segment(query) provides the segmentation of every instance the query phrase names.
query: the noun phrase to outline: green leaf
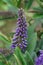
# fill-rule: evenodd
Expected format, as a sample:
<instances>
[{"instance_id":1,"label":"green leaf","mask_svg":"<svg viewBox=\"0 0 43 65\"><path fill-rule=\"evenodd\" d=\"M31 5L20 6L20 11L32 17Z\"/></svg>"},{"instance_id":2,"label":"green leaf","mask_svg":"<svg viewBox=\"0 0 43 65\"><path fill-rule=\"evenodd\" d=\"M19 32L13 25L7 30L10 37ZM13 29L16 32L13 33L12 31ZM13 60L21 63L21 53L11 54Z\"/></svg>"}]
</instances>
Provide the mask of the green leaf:
<instances>
[{"instance_id":1,"label":"green leaf","mask_svg":"<svg viewBox=\"0 0 43 65\"><path fill-rule=\"evenodd\" d=\"M28 40L27 50L28 50L30 54L34 51L37 44L36 41L37 43L37 33L35 33L35 29L36 27L39 23L43 23L43 18L38 19L40 18L38 18L33 19L35 20L33 24L28 27L28 37L27 42Z\"/></svg>"},{"instance_id":2,"label":"green leaf","mask_svg":"<svg viewBox=\"0 0 43 65\"><path fill-rule=\"evenodd\" d=\"M43 18L43 9L40 7L33 7L33 10L37 12L33 15L33 18Z\"/></svg>"},{"instance_id":3,"label":"green leaf","mask_svg":"<svg viewBox=\"0 0 43 65\"><path fill-rule=\"evenodd\" d=\"M18 62L21 63L17 65L27 65L26 61L25 60L23 55L18 47L15 49L14 56L16 56L16 60L20 60L16 62Z\"/></svg>"},{"instance_id":4,"label":"green leaf","mask_svg":"<svg viewBox=\"0 0 43 65\"><path fill-rule=\"evenodd\" d=\"M43 18L43 15L39 14L34 14L33 16L34 20L36 18L40 19Z\"/></svg>"},{"instance_id":5,"label":"green leaf","mask_svg":"<svg viewBox=\"0 0 43 65\"><path fill-rule=\"evenodd\" d=\"M1 2L5 3L4 2L7 4L2 4L1 7L3 9L6 11L6 10L9 11L7 10L14 12L12 13L18 14L18 9L16 5L14 4L16 4L16 0L11 1L13 0L4 0ZM14 2L13 3L13 1L14 1Z\"/></svg>"},{"instance_id":6,"label":"green leaf","mask_svg":"<svg viewBox=\"0 0 43 65\"><path fill-rule=\"evenodd\" d=\"M43 37L43 33L41 37L42 39Z\"/></svg>"},{"instance_id":7,"label":"green leaf","mask_svg":"<svg viewBox=\"0 0 43 65\"><path fill-rule=\"evenodd\" d=\"M18 64L18 65L22 65L18 57L14 54L14 56Z\"/></svg>"},{"instance_id":8,"label":"green leaf","mask_svg":"<svg viewBox=\"0 0 43 65\"><path fill-rule=\"evenodd\" d=\"M27 9L29 9L31 6L33 2L33 0L25 0L24 4L24 8Z\"/></svg>"},{"instance_id":9,"label":"green leaf","mask_svg":"<svg viewBox=\"0 0 43 65\"><path fill-rule=\"evenodd\" d=\"M33 59L32 58L30 54L28 54L30 53L26 51L25 56L26 62L27 60L27 65L34 65Z\"/></svg>"},{"instance_id":10,"label":"green leaf","mask_svg":"<svg viewBox=\"0 0 43 65\"><path fill-rule=\"evenodd\" d=\"M22 0L18 0L17 3L17 7L20 7L21 1Z\"/></svg>"},{"instance_id":11,"label":"green leaf","mask_svg":"<svg viewBox=\"0 0 43 65\"><path fill-rule=\"evenodd\" d=\"M17 6L17 1L15 0L3 0L4 3L5 1L5 3Z\"/></svg>"},{"instance_id":12,"label":"green leaf","mask_svg":"<svg viewBox=\"0 0 43 65\"><path fill-rule=\"evenodd\" d=\"M31 33L33 34L29 34L31 35L29 39L28 40L28 46L27 51L28 49L29 53L31 53L35 50L37 38L37 34L35 33Z\"/></svg>"},{"instance_id":13,"label":"green leaf","mask_svg":"<svg viewBox=\"0 0 43 65\"><path fill-rule=\"evenodd\" d=\"M43 1L41 0L37 0L37 1L41 8L43 8Z\"/></svg>"},{"instance_id":14,"label":"green leaf","mask_svg":"<svg viewBox=\"0 0 43 65\"><path fill-rule=\"evenodd\" d=\"M35 28L37 24L39 24L38 20L36 23L36 19L33 24L29 26L28 27L28 39L32 38L31 37L32 34L33 36Z\"/></svg>"},{"instance_id":15,"label":"green leaf","mask_svg":"<svg viewBox=\"0 0 43 65\"><path fill-rule=\"evenodd\" d=\"M38 48L43 49L43 38L41 38L40 42L39 40L40 47Z\"/></svg>"},{"instance_id":16,"label":"green leaf","mask_svg":"<svg viewBox=\"0 0 43 65\"><path fill-rule=\"evenodd\" d=\"M0 54L0 64L3 65L10 65L9 61L7 61L6 57L2 54Z\"/></svg>"},{"instance_id":17,"label":"green leaf","mask_svg":"<svg viewBox=\"0 0 43 65\"><path fill-rule=\"evenodd\" d=\"M0 62L0 65L6 65L2 63L4 62Z\"/></svg>"},{"instance_id":18,"label":"green leaf","mask_svg":"<svg viewBox=\"0 0 43 65\"><path fill-rule=\"evenodd\" d=\"M39 7L33 7L34 12L35 11L38 11L39 13L43 14L43 8Z\"/></svg>"},{"instance_id":19,"label":"green leaf","mask_svg":"<svg viewBox=\"0 0 43 65\"><path fill-rule=\"evenodd\" d=\"M3 42L8 44L11 43L11 39L10 41L7 36L6 36L0 32L0 40L3 41Z\"/></svg>"},{"instance_id":20,"label":"green leaf","mask_svg":"<svg viewBox=\"0 0 43 65\"><path fill-rule=\"evenodd\" d=\"M8 33L7 36L11 38L13 38L13 35L16 33L14 32L10 32L12 33Z\"/></svg>"},{"instance_id":21,"label":"green leaf","mask_svg":"<svg viewBox=\"0 0 43 65\"><path fill-rule=\"evenodd\" d=\"M35 21L33 24L28 27L28 36L27 43L28 41L27 50L30 52L28 53L32 53L34 50L36 46L37 37L37 33L34 32L35 28L37 24Z\"/></svg>"},{"instance_id":22,"label":"green leaf","mask_svg":"<svg viewBox=\"0 0 43 65\"><path fill-rule=\"evenodd\" d=\"M18 8L17 7L10 4L8 4L8 10L14 12L12 13L18 14Z\"/></svg>"}]
</instances>

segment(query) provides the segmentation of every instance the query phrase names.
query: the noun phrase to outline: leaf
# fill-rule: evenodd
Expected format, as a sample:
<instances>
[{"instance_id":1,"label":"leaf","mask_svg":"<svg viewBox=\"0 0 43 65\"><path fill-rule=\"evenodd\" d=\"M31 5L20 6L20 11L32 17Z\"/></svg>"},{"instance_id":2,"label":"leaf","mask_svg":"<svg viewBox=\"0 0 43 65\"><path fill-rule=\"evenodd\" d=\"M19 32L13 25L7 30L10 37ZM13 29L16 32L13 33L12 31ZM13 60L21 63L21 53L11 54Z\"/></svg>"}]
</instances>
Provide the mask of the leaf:
<instances>
[{"instance_id":1,"label":"leaf","mask_svg":"<svg viewBox=\"0 0 43 65\"><path fill-rule=\"evenodd\" d=\"M20 61L21 65L27 65L26 61L25 60L23 55L18 47L15 49L14 56L16 56L16 60L18 58L20 60L19 63ZM18 62L18 61L17 61L17 62Z\"/></svg>"},{"instance_id":2,"label":"leaf","mask_svg":"<svg viewBox=\"0 0 43 65\"><path fill-rule=\"evenodd\" d=\"M24 4L24 8L27 9L29 9L31 6L33 2L33 0L25 0Z\"/></svg>"},{"instance_id":3,"label":"leaf","mask_svg":"<svg viewBox=\"0 0 43 65\"><path fill-rule=\"evenodd\" d=\"M13 38L13 34L14 36L15 32L10 32L12 33L8 33L7 36L10 36L8 37Z\"/></svg>"},{"instance_id":4,"label":"leaf","mask_svg":"<svg viewBox=\"0 0 43 65\"><path fill-rule=\"evenodd\" d=\"M6 36L0 32L0 40L8 44L11 43L11 39L10 41L7 36Z\"/></svg>"},{"instance_id":5,"label":"leaf","mask_svg":"<svg viewBox=\"0 0 43 65\"><path fill-rule=\"evenodd\" d=\"M43 38L41 38L40 42L39 40L40 47L38 48L43 49Z\"/></svg>"},{"instance_id":6,"label":"leaf","mask_svg":"<svg viewBox=\"0 0 43 65\"><path fill-rule=\"evenodd\" d=\"M33 7L33 10L38 12L34 14L33 17L34 18L43 18L43 9L40 7Z\"/></svg>"},{"instance_id":7,"label":"leaf","mask_svg":"<svg viewBox=\"0 0 43 65\"><path fill-rule=\"evenodd\" d=\"M28 36L27 43L28 41L27 47L27 51L28 49L29 53L32 53L34 50L36 46L37 37L37 33L34 32L35 28L37 24L37 23L34 22L33 24L28 27Z\"/></svg>"},{"instance_id":8,"label":"leaf","mask_svg":"<svg viewBox=\"0 0 43 65\"><path fill-rule=\"evenodd\" d=\"M29 53L31 53L35 50L37 38L37 34L36 33L32 33L32 35L30 34L31 35L29 39L28 40L28 46L27 51L28 49Z\"/></svg>"},{"instance_id":9,"label":"leaf","mask_svg":"<svg viewBox=\"0 0 43 65\"><path fill-rule=\"evenodd\" d=\"M16 6L17 5L17 1L15 0L4 0L2 1L8 4L15 5Z\"/></svg>"},{"instance_id":10,"label":"leaf","mask_svg":"<svg viewBox=\"0 0 43 65\"><path fill-rule=\"evenodd\" d=\"M18 0L17 3L17 7L20 7L21 1L22 0Z\"/></svg>"},{"instance_id":11,"label":"leaf","mask_svg":"<svg viewBox=\"0 0 43 65\"><path fill-rule=\"evenodd\" d=\"M27 60L27 65L34 65L33 59L32 58L28 51L26 51L25 56L26 62Z\"/></svg>"},{"instance_id":12,"label":"leaf","mask_svg":"<svg viewBox=\"0 0 43 65\"><path fill-rule=\"evenodd\" d=\"M43 7L43 1L41 0L36 0L40 6L42 9Z\"/></svg>"},{"instance_id":13,"label":"leaf","mask_svg":"<svg viewBox=\"0 0 43 65\"><path fill-rule=\"evenodd\" d=\"M43 33L41 37L42 39L43 37Z\"/></svg>"},{"instance_id":14,"label":"leaf","mask_svg":"<svg viewBox=\"0 0 43 65\"><path fill-rule=\"evenodd\" d=\"M35 32L34 31L37 24L39 24L37 20L37 23L35 20L34 23L32 25L28 26L27 33L28 31L28 39L30 39L31 35L33 35Z\"/></svg>"},{"instance_id":15,"label":"leaf","mask_svg":"<svg viewBox=\"0 0 43 65\"><path fill-rule=\"evenodd\" d=\"M39 13L43 13L43 8L39 7L33 7L34 12L35 11L39 11Z\"/></svg>"},{"instance_id":16,"label":"leaf","mask_svg":"<svg viewBox=\"0 0 43 65\"><path fill-rule=\"evenodd\" d=\"M13 13L18 14L18 9L17 6L15 5L16 4L16 0L13 0L13 1L12 0L3 0L2 2L5 2L6 4L1 5L1 8L4 9L5 11L8 11L9 10L9 11L12 11ZM15 1L13 2L13 1ZM14 2L15 2L15 3ZM13 4L14 3L14 4ZM3 8L4 7L4 8Z\"/></svg>"},{"instance_id":17,"label":"leaf","mask_svg":"<svg viewBox=\"0 0 43 65\"><path fill-rule=\"evenodd\" d=\"M39 14L34 14L33 18L35 19L36 18L40 19L43 18L43 15Z\"/></svg>"},{"instance_id":18,"label":"leaf","mask_svg":"<svg viewBox=\"0 0 43 65\"><path fill-rule=\"evenodd\" d=\"M3 65L10 65L10 64L7 60L3 54L0 54L0 59L1 57L0 64Z\"/></svg>"},{"instance_id":19,"label":"leaf","mask_svg":"<svg viewBox=\"0 0 43 65\"><path fill-rule=\"evenodd\" d=\"M11 11L17 15L18 13L18 8L17 7L10 4L8 4L8 10Z\"/></svg>"},{"instance_id":20,"label":"leaf","mask_svg":"<svg viewBox=\"0 0 43 65\"><path fill-rule=\"evenodd\" d=\"M18 64L18 65L22 65L20 61L16 55L14 53L14 57L15 57Z\"/></svg>"},{"instance_id":21,"label":"leaf","mask_svg":"<svg viewBox=\"0 0 43 65\"><path fill-rule=\"evenodd\" d=\"M0 64L1 65L6 65L1 62L0 63Z\"/></svg>"},{"instance_id":22,"label":"leaf","mask_svg":"<svg viewBox=\"0 0 43 65\"><path fill-rule=\"evenodd\" d=\"M33 60L34 62L37 57L37 55L35 51L33 51L31 55L31 57Z\"/></svg>"},{"instance_id":23,"label":"leaf","mask_svg":"<svg viewBox=\"0 0 43 65\"><path fill-rule=\"evenodd\" d=\"M0 18L1 22L3 19L4 21L7 20L15 20L17 18L13 16L12 17L8 16L10 17L4 17ZM2 23L1 27L3 25Z\"/></svg>"},{"instance_id":24,"label":"leaf","mask_svg":"<svg viewBox=\"0 0 43 65\"><path fill-rule=\"evenodd\" d=\"M37 33L35 33L35 29L38 24L43 23L43 18L39 18L41 19L37 18L33 19L36 21L31 25L28 27L28 36L27 43L28 41L27 50L28 50L30 54L35 50L37 39Z\"/></svg>"}]
</instances>

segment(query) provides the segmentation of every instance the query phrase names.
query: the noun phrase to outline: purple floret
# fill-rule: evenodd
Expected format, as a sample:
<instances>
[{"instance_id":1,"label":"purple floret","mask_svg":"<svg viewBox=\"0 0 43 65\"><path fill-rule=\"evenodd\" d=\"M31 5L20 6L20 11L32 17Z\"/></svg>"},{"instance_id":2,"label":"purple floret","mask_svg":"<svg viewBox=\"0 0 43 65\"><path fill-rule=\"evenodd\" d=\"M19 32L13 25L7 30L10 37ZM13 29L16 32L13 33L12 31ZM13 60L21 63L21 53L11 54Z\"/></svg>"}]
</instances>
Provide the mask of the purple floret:
<instances>
[{"instance_id":1,"label":"purple floret","mask_svg":"<svg viewBox=\"0 0 43 65\"><path fill-rule=\"evenodd\" d=\"M35 65L43 65L43 50L40 50L40 56L36 58Z\"/></svg>"}]
</instances>

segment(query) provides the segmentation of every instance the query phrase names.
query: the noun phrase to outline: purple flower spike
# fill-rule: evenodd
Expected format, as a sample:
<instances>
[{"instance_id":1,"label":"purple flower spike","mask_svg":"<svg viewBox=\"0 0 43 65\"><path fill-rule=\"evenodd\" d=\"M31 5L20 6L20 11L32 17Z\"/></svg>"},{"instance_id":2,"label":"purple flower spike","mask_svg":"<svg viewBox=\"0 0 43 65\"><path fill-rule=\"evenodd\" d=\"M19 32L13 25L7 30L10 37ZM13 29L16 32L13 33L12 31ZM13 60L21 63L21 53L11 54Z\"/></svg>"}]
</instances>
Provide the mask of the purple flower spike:
<instances>
[{"instance_id":1,"label":"purple flower spike","mask_svg":"<svg viewBox=\"0 0 43 65\"><path fill-rule=\"evenodd\" d=\"M40 50L40 53L43 54L43 50Z\"/></svg>"},{"instance_id":2,"label":"purple flower spike","mask_svg":"<svg viewBox=\"0 0 43 65\"><path fill-rule=\"evenodd\" d=\"M23 52L24 52L27 46L27 39L26 41L27 35L27 28L26 19L24 15L22 14L24 13L22 9L19 9L18 13L18 17L17 26L18 26L16 30L15 36L13 38L13 42L11 47L14 48L18 46Z\"/></svg>"},{"instance_id":3,"label":"purple flower spike","mask_svg":"<svg viewBox=\"0 0 43 65\"><path fill-rule=\"evenodd\" d=\"M43 50L40 50L40 56L36 58L35 65L43 65Z\"/></svg>"}]
</instances>

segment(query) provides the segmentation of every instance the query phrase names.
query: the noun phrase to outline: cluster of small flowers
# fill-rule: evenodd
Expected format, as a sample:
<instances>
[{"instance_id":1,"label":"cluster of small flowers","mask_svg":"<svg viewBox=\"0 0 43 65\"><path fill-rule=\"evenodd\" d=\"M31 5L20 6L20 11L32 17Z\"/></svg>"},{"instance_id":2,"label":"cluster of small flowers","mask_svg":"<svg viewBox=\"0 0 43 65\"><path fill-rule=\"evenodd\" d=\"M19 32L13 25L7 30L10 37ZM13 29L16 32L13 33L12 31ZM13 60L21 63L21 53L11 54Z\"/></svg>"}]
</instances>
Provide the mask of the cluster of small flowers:
<instances>
[{"instance_id":1,"label":"cluster of small flowers","mask_svg":"<svg viewBox=\"0 0 43 65\"><path fill-rule=\"evenodd\" d=\"M27 44L27 39L26 41L27 35L27 25L25 16L22 14L24 13L22 9L19 9L18 13L18 17L17 26L16 32L13 38L12 46L11 46L13 49L18 46L23 52L26 50Z\"/></svg>"},{"instance_id":2,"label":"cluster of small flowers","mask_svg":"<svg viewBox=\"0 0 43 65\"><path fill-rule=\"evenodd\" d=\"M39 57L36 58L36 60L35 65L43 65L43 50L40 50L40 54Z\"/></svg>"},{"instance_id":3,"label":"cluster of small flowers","mask_svg":"<svg viewBox=\"0 0 43 65\"><path fill-rule=\"evenodd\" d=\"M7 57L8 56L14 52L10 49L4 48L0 48L0 54L2 54Z\"/></svg>"}]
</instances>

